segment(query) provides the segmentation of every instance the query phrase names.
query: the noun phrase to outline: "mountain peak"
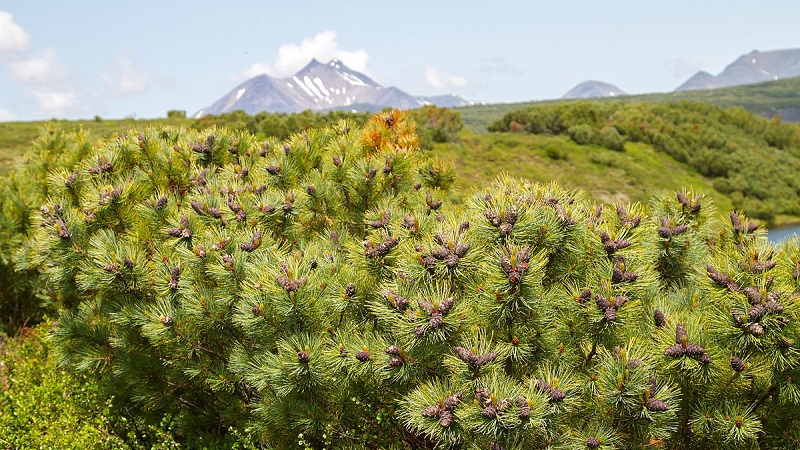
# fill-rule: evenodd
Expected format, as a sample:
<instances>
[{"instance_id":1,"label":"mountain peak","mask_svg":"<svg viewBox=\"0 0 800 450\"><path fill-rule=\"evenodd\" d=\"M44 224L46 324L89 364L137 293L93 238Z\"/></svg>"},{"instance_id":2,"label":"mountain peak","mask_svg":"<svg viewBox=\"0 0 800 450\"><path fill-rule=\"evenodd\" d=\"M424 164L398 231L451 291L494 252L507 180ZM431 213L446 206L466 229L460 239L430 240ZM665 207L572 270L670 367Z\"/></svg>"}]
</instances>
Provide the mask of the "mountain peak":
<instances>
[{"instance_id":1,"label":"mountain peak","mask_svg":"<svg viewBox=\"0 0 800 450\"><path fill-rule=\"evenodd\" d=\"M717 75L712 75L705 72L698 72L674 90L679 91L698 89L713 89L723 87L744 85L800 76L800 49L786 49L784 50L774 50L766 51L754 50L737 58L734 62L725 67L723 71Z\"/></svg>"},{"instance_id":2,"label":"mountain peak","mask_svg":"<svg viewBox=\"0 0 800 450\"><path fill-rule=\"evenodd\" d=\"M613 97L622 95L626 95L626 93L616 86L606 82L594 80L589 80L578 84L567 92L560 98L565 99L599 98L604 97Z\"/></svg>"},{"instance_id":3,"label":"mountain peak","mask_svg":"<svg viewBox=\"0 0 800 450\"><path fill-rule=\"evenodd\" d=\"M383 87L368 76L345 65L341 60L334 58L324 64L313 57L309 63L292 76L281 78L274 78L267 75L260 75L243 82L229 93L208 107L201 110L197 115L216 114L240 110L253 114L264 111L288 113L308 110L317 111L340 110L376 111L388 107L403 109L412 109L431 103L443 106L464 106L471 103L456 96L443 97L419 97L411 95L395 87Z\"/></svg>"}]
</instances>

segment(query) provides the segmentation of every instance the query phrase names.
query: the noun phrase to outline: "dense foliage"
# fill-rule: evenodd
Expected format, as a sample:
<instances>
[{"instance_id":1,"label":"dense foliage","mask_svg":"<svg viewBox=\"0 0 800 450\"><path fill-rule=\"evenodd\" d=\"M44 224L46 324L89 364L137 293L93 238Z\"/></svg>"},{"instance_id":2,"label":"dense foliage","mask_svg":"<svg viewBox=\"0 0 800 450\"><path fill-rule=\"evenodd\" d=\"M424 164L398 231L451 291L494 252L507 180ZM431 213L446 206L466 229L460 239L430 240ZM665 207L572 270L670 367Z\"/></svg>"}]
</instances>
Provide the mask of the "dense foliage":
<instances>
[{"instance_id":1,"label":"dense foliage","mask_svg":"<svg viewBox=\"0 0 800 450\"><path fill-rule=\"evenodd\" d=\"M124 418L112 398L106 397L98 385L85 377L73 377L68 368L58 368L51 355L50 345L45 338L48 327L44 324L37 328L24 328L16 338L0 337L0 431L0 447L17 449L30 448L120 449L133 448L179 448L179 444L173 440L166 430Z\"/></svg>"},{"instance_id":2,"label":"dense foliage","mask_svg":"<svg viewBox=\"0 0 800 450\"><path fill-rule=\"evenodd\" d=\"M716 189L731 196L735 207L747 210L752 216L769 221L779 214L800 215L800 204L796 200L800 193L800 181L795 174L800 166L800 126L757 117L741 108L720 109L707 104L686 102L661 104L612 102L574 102L538 106L509 113L489 127L494 131L524 131L532 133L568 134L577 143L591 143L622 151L626 141L647 143L668 154L677 160L686 163L705 176L712 179Z\"/></svg>"},{"instance_id":3,"label":"dense foliage","mask_svg":"<svg viewBox=\"0 0 800 450\"><path fill-rule=\"evenodd\" d=\"M672 448L795 448L800 440L800 387L795 380L800 376L800 245L793 241L776 250L742 213L731 212L723 222L710 199L691 191L655 197L650 204L597 205L575 191L505 177L474 195L459 209L442 200L453 180L452 168L419 152L414 126L398 111L376 115L361 128L345 121L324 129L310 129L285 141L226 130L148 129L111 138L99 145L42 146L42 160L49 160L48 148L61 155L58 164L33 166L28 175L39 181L33 233L15 253L16 268L40 272L42 289L58 306L59 320L52 337L63 365L97 377L138 415L157 421L166 416L186 439L208 439L248 427L256 443L276 448L410 447L599 449Z\"/></svg>"}]
</instances>

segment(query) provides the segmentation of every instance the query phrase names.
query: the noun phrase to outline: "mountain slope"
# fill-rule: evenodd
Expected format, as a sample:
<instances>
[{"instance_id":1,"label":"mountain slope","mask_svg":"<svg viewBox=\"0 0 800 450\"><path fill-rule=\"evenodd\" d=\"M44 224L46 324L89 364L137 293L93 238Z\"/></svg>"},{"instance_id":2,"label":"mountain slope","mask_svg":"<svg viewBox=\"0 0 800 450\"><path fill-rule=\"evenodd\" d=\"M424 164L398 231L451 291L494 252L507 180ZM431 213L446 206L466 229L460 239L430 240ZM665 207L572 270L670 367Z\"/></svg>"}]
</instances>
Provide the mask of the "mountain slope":
<instances>
[{"instance_id":1,"label":"mountain slope","mask_svg":"<svg viewBox=\"0 0 800 450\"><path fill-rule=\"evenodd\" d=\"M626 95L626 93L616 86L612 84L600 81L593 80L589 80L578 84L567 92L560 98L565 99L581 99L607 97L614 97L622 95Z\"/></svg>"},{"instance_id":2,"label":"mountain slope","mask_svg":"<svg viewBox=\"0 0 800 450\"><path fill-rule=\"evenodd\" d=\"M719 74L714 76L702 71L697 73L674 91L681 91L697 89L710 89L751 84L800 76L800 49L789 49L761 52L756 50L741 56L735 61L729 65Z\"/></svg>"},{"instance_id":3,"label":"mountain slope","mask_svg":"<svg viewBox=\"0 0 800 450\"><path fill-rule=\"evenodd\" d=\"M349 68L336 58L325 64L315 59L291 77L281 78L274 78L267 75L260 75L243 82L210 106L202 109L194 117L210 114L218 114L240 110L253 114L264 111L288 113L309 110L316 111L339 110L379 110L386 107L405 109L417 108L431 103L444 106L461 106L473 103L456 96L417 97L407 93L396 87L383 87L368 76Z\"/></svg>"}]
</instances>

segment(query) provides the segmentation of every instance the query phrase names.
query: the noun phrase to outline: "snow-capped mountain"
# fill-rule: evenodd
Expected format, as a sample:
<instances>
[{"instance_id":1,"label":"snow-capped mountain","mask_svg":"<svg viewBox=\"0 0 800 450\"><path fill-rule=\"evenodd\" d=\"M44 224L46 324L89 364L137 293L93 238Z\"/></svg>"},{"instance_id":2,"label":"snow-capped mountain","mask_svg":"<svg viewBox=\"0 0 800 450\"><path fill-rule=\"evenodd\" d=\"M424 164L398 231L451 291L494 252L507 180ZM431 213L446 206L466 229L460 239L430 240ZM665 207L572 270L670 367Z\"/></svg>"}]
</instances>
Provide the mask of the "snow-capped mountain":
<instances>
[{"instance_id":1,"label":"snow-capped mountain","mask_svg":"<svg viewBox=\"0 0 800 450\"><path fill-rule=\"evenodd\" d=\"M310 63L291 77L283 78L274 78L267 75L259 75L242 83L210 106L196 113L196 117L211 114L219 114L239 110L252 114L260 112L278 112L289 113L307 110L317 111L336 110L376 111L386 107L405 109L417 108L429 104L451 107L474 104L454 95L429 97L416 97L395 87L383 87L368 76L347 67L341 61L334 59L325 64L313 59Z\"/></svg>"}]
</instances>

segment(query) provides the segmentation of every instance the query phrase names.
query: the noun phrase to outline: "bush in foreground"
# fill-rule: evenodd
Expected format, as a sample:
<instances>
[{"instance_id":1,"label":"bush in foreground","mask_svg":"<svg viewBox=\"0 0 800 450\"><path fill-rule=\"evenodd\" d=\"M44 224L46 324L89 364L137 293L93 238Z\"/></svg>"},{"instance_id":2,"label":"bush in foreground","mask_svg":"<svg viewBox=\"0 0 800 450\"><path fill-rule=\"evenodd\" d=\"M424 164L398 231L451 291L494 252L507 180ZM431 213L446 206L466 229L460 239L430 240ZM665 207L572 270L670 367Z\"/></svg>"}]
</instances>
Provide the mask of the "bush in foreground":
<instances>
[{"instance_id":1,"label":"bush in foreground","mask_svg":"<svg viewBox=\"0 0 800 450\"><path fill-rule=\"evenodd\" d=\"M247 133L150 129L109 140L75 164L50 170L48 196L35 220L41 225L16 258L18 267L39 270L59 303L60 319L53 336L63 364L101 377L118 397L131 402L142 416L173 417L176 428L192 440L250 426L257 442L280 448L417 447L502 448L790 448L796 446L798 423L798 304L800 247L795 242L775 250L741 213L730 212L729 222L719 219L710 200L690 191L654 198L650 205L596 205L561 187L505 178L473 195L461 211L442 202L453 170L419 153L413 127L400 112L378 114L361 130L346 124L293 136L285 142L259 142Z\"/></svg>"}]
</instances>

